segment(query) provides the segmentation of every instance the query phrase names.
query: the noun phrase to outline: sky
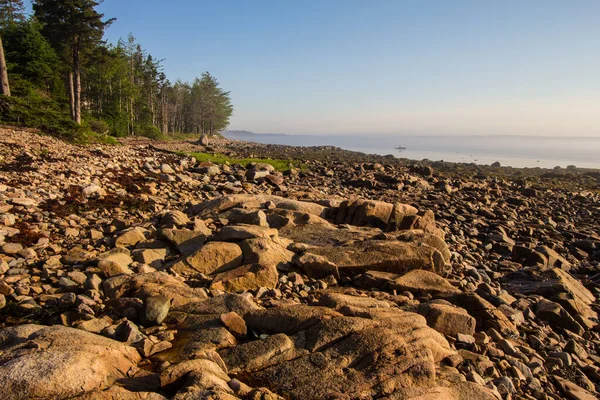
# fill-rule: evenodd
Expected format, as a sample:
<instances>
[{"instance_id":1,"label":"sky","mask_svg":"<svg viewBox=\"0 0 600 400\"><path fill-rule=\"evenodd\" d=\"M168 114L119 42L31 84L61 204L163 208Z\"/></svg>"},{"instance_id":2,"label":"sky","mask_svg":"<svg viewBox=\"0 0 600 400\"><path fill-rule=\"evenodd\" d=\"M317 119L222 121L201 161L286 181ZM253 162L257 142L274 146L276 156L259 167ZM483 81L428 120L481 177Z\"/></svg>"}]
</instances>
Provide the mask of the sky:
<instances>
[{"instance_id":1,"label":"sky","mask_svg":"<svg viewBox=\"0 0 600 400\"><path fill-rule=\"evenodd\" d=\"M164 70L170 80L190 81L205 71L211 72L231 95L235 110L229 128L267 133L327 134L490 135L600 136L600 0L195 0L105 0L99 7L100 13L117 18L104 37L114 43L131 32L150 54L163 60Z\"/></svg>"}]
</instances>

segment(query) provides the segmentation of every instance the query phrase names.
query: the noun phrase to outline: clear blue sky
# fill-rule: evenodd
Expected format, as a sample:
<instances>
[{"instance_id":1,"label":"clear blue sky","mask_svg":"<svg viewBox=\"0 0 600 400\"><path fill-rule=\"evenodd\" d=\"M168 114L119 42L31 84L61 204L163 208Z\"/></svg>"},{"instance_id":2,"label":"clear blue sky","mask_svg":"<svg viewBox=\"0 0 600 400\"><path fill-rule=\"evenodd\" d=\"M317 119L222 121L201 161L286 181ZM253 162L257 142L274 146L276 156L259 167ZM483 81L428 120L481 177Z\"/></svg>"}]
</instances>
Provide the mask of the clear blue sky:
<instances>
[{"instance_id":1,"label":"clear blue sky","mask_svg":"<svg viewBox=\"0 0 600 400\"><path fill-rule=\"evenodd\" d=\"M235 108L231 128L265 132L310 133L490 134L600 136L600 0L229 0L105 0L99 11L118 20L105 33L111 43L131 32L152 55L164 59L165 71L170 79L190 80L207 70L217 77L225 89L230 90Z\"/></svg>"}]
</instances>

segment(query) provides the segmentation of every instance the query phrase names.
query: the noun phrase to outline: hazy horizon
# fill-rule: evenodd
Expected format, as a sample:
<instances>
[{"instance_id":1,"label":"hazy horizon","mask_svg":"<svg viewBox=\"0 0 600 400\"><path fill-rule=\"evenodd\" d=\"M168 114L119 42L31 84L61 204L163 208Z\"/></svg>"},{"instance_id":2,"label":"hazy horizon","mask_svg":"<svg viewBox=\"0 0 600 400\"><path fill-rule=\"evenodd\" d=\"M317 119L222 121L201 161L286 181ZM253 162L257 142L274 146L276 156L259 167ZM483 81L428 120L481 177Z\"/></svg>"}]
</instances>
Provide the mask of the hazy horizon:
<instances>
[{"instance_id":1,"label":"hazy horizon","mask_svg":"<svg viewBox=\"0 0 600 400\"><path fill-rule=\"evenodd\" d=\"M367 132L390 135L399 132L410 132L415 135L508 135L590 137L600 137L600 23L600 2L596 0L565 1L553 0L508 1L446 0L365 1L349 0L277 1L273 0L171 1L167 7L159 0L105 0L98 8L106 18L118 18L106 32L106 39L112 43L132 32L151 54L164 61L165 72L172 79L191 80L203 71L210 71L230 93L235 109L229 129L296 134L347 134Z\"/></svg>"},{"instance_id":2,"label":"hazy horizon","mask_svg":"<svg viewBox=\"0 0 600 400\"><path fill-rule=\"evenodd\" d=\"M526 134L459 134L455 133L439 134L424 134L404 132L392 132L387 134L383 133L369 132L355 132L351 133L345 132L323 132L301 133L275 132L258 132L245 129L236 129L228 128L223 132L241 133L245 133L257 135L275 135L298 136L318 136L322 135L331 136L354 136L387 137L391 136L406 137L509 137L532 138L565 139L565 136L540 135ZM600 136L593 136L569 136L569 139L600 139Z\"/></svg>"}]
</instances>

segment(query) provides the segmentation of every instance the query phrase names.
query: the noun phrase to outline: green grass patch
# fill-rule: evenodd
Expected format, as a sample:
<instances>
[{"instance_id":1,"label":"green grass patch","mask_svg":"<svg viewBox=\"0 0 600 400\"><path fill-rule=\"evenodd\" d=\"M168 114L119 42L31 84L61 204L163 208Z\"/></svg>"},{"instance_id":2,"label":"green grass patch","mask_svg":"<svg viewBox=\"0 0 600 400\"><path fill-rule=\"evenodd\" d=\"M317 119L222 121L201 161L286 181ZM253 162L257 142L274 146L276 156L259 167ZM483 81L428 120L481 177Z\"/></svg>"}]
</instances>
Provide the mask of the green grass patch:
<instances>
[{"instance_id":1,"label":"green grass patch","mask_svg":"<svg viewBox=\"0 0 600 400\"><path fill-rule=\"evenodd\" d=\"M297 163L293 160L267 159L263 158L237 158L231 157L221 154L215 154L196 152L191 153L186 153L186 155L192 156L199 162L204 162L209 161L218 164L239 164L245 166L252 162L259 163L264 163L272 165L277 171L284 171L293 168L298 168L302 169L303 165Z\"/></svg>"}]
</instances>

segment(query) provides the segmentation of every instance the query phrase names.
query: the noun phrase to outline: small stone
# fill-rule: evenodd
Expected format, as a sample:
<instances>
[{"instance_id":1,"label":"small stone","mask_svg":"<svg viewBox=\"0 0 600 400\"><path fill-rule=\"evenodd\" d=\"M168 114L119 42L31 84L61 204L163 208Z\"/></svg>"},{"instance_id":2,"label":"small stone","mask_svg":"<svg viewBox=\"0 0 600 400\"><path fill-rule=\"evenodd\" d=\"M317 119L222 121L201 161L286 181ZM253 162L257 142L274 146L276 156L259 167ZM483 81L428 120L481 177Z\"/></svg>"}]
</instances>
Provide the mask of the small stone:
<instances>
[{"instance_id":1,"label":"small stone","mask_svg":"<svg viewBox=\"0 0 600 400\"><path fill-rule=\"evenodd\" d=\"M117 327L116 332L116 338L119 340L128 344L132 344L144 339L143 335L135 324L128 320L123 322Z\"/></svg>"},{"instance_id":2,"label":"small stone","mask_svg":"<svg viewBox=\"0 0 600 400\"><path fill-rule=\"evenodd\" d=\"M517 350L511 342L505 339L503 339L499 341L499 345L505 353L510 355L513 356L518 352Z\"/></svg>"},{"instance_id":3,"label":"small stone","mask_svg":"<svg viewBox=\"0 0 600 400\"><path fill-rule=\"evenodd\" d=\"M144 230L138 227L136 227L124 233L117 237L115 241L115 247L126 247L133 246L142 241L147 240L144 234Z\"/></svg>"},{"instance_id":4,"label":"small stone","mask_svg":"<svg viewBox=\"0 0 600 400\"><path fill-rule=\"evenodd\" d=\"M507 398L515 391L515 387L511 379L505 376L503 376L493 381L499 392L502 396L502 398Z\"/></svg>"},{"instance_id":5,"label":"small stone","mask_svg":"<svg viewBox=\"0 0 600 400\"><path fill-rule=\"evenodd\" d=\"M67 293L60 297L59 302L59 306L65 308L71 307L75 305L77 298L75 294L73 293Z\"/></svg>"},{"instance_id":6,"label":"small stone","mask_svg":"<svg viewBox=\"0 0 600 400\"><path fill-rule=\"evenodd\" d=\"M588 358L589 356L588 352L585 349L585 348L573 340L569 340L567 343L565 347L565 351L574 354L578 357L583 360Z\"/></svg>"},{"instance_id":7,"label":"small stone","mask_svg":"<svg viewBox=\"0 0 600 400\"><path fill-rule=\"evenodd\" d=\"M557 358L558 359L562 360L563 364L566 366L571 366L573 362L572 363L572 358L570 354L566 352L562 351L560 352L550 352L548 353L549 357Z\"/></svg>"},{"instance_id":8,"label":"small stone","mask_svg":"<svg viewBox=\"0 0 600 400\"><path fill-rule=\"evenodd\" d=\"M175 174L175 171L172 167L167 164L162 164L161 167L161 172L165 174Z\"/></svg>"},{"instance_id":9,"label":"small stone","mask_svg":"<svg viewBox=\"0 0 600 400\"><path fill-rule=\"evenodd\" d=\"M111 277L124 274L128 274L129 275L134 273L128 267L133 261L130 256L124 253L114 253L103 257L99 262L98 266L107 277Z\"/></svg>"},{"instance_id":10,"label":"small stone","mask_svg":"<svg viewBox=\"0 0 600 400\"><path fill-rule=\"evenodd\" d=\"M171 305L170 301L167 297L161 296L153 296L147 298L145 302L144 312L142 315L142 322L145 326L149 326L160 325L164 320L167 316Z\"/></svg>"},{"instance_id":11,"label":"small stone","mask_svg":"<svg viewBox=\"0 0 600 400\"><path fill-rule=\"evenodd\" d=\"M484 332L477 332L472 336L474 336L476 344L481 345L488 344L490 341L490 339L488 335Z\"/></svg>"},{"instance_id":12,"label":"small stone","mask_svg":"<svg viewBox=\"0 0 600 400\"><path fill-rule=\"evenodd\" d=\"M2 275L6 273L9 269L9 267L8 263L4 260L0 260L0 275Z\"/></svg>"},{"instance_id":13,"label":"small stone","mask_svg":"<svg viewBox=\"0 0 600 400\"><path fill-rule=\"evenodd\" d=\"M19 243L5 243L1 248L3 253L9 255L11 255L16 254L22 250L23 250L23 246Z\"/></svg>"},{"instance_id":14,"label":"small stone","mask_svg":"<svg viewBox=\"0 0 600 400\"><path fill-rule=\"evenodd\" d=\"M225 313L220 315L220 319L223 324L235 337L239 339L243 339L247 334L247 327L245 322L236 312L232 311L233 312Z\"/></svg>"},{"instance_id":15,"label":"small stone","mask_svg":"<svg viewBox=\"0 0 600 400\"><path fill-rule=\"evenodd\" d=\"M30 206L36 206L37 204L38 203L34 200L29 198L15 198L11 200L11 204L29 207Z\"/></svg>"},{"instance_id":16,"label":"small stone","mask_svg":"<svg viewBox=\"0 0 600 400\"><path fill-rule=\"evenodd\" d=\"M466 379L471 382L474 382L481 385L485 386L486 382L485 381L477 372L473 371L471 371L466 375Z\"/></svg>"},{"instance_id":17,"label":"small stone","mask_svg":"<svg viewBox=\"0 0 600 400\"><path fill-rule=\"evenodd\" d=\"M110 325L110 324L106 319L102 318L94 318L94 319L83 321L75 325L76 328L81 329L85 331L95 333L99 333Z\"/></svg>"},{"instance_id":18,"label":"small stone","mask_svg":"<svg viewBox=\"0 0 600 400\"><path fill-rule=\"evenodd\" d=\"M476 342L474 337L470 335L459 333L457 335L457 341L462 343L473 344Z\"/></svg>"},{"instance_id":19,"label":"small stone","mask_svg":"<svg viewBox=\"0 0 600 400\"><path fill-rule=\"evenodd\" d=\"M74 290L78 288L79 286L78 284L70 279L65 277L61 277L58 283L61 288L67 290Z\"/></svg>"}]
</instances>

